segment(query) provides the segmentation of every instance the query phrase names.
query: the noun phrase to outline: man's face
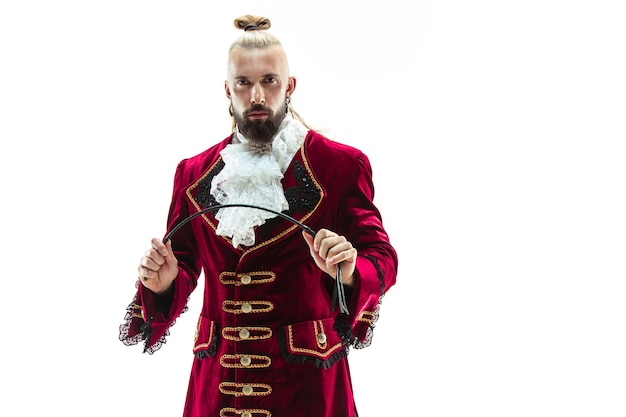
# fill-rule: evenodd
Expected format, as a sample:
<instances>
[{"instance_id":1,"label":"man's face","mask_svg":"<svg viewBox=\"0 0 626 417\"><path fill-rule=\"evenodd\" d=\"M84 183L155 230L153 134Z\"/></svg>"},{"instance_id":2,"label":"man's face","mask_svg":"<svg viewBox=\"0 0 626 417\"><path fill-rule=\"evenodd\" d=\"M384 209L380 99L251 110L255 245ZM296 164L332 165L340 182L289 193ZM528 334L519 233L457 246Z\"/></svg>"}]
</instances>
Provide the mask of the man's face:
<instances>
[{"instance_id":1,"label":"man's face","mask_svg":"<svg viewBox=\"0 0 626 417\"><path fill-rule=\"evenodd\" d=\"M267 48L259 48L247 49L236 47L230 53L228 65L228 78L225 83L226 94L232 103L236 123L240 132L253 143L262 144L270 143L276 133L286 113L286 107L285 98L292 93L295 88L295 78L289 77L288 64L284 53L280 45Z\"/></svg>"}]
</instances>

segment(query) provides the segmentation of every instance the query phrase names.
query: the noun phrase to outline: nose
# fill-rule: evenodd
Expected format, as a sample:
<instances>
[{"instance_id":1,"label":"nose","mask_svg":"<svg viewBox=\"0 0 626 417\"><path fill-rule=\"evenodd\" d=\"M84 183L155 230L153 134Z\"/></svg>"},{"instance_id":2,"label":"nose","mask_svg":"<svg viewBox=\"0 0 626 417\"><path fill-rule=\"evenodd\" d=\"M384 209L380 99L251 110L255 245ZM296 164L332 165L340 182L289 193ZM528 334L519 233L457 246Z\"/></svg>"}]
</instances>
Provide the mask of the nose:
<instances>
[{"instance_id":1,"label":"nose","mask_svg":"<svg viewBox=\"0 0 626 417\"><path fill-rule=\"evenodd\" d=\"M265 98L263 90L259 85L255 85L252 90L251 98L250 100L251 104L264 104L265 102Z\"/></svg>"}]
</instances>

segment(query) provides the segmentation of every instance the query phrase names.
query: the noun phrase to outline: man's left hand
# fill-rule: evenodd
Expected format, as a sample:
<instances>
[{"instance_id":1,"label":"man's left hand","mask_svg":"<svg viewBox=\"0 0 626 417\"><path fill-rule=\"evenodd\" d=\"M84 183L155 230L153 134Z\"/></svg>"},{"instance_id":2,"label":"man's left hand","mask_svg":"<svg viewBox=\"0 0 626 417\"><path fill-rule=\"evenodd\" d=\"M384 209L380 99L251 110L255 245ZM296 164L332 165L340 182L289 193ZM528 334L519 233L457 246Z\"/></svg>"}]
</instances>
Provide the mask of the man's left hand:
<instances>
[{"instance_id":1,"label":"man's left hand","mask_svg":"<svg viewBox=\"0 0 626 417\"><path fill-rule=\"evenodd\" d=\"M341 263L342 281L344 285L350 286L354 286L354 274L357 255L357 251L345 237L326 229L320 229L314 237L303 231L303 236L310 249L310 252L317 266L332 277L336 278L337 266Z\"/></svg>"}]
</instances>

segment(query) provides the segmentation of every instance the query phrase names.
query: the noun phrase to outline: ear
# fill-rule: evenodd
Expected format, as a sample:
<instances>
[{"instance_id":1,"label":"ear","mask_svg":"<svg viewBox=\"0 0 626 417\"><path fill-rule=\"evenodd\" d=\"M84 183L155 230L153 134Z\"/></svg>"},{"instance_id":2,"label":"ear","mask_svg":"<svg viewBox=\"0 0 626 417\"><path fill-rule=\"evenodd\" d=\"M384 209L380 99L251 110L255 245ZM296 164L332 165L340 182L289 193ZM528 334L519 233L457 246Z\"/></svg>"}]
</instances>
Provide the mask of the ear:
<instances>
[{"instance_id":1,"label":"ear","mask_svg":"<svg viewBox=\"0 0 626 417\"><path fill-rule=\"evenodd\" d=\"M286 91L286 95L289 96L291 96L295 90L297 81L296 82L296 78L292 76L289 79Z\"/></svg>"},{"instance_id":2,"label":"ear","mask_svg":"<svg viewBox=\"0 0 626 417\"><path fill-rule=\"evenodd\" d=\"M224 84L226 96L229 100L231 98L230 87L229 89L228 81L225 81Z\"/></svg>"}]
</instances>

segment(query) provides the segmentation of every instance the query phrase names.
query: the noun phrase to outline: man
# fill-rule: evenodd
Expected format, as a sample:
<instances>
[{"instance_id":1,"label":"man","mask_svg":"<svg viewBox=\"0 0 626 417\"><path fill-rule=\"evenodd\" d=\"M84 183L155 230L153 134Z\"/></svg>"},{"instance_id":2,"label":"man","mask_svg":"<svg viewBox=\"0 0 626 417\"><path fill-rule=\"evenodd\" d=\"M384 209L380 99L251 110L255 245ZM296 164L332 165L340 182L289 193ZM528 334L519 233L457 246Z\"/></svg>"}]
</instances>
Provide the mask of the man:
<instances>
[{"instance_id":1,"label":"man","mask_svg":"<svg viewBox=\"0 0 626 417\"><path fill-rule=\"evenodd\" d=\"M129 346L145 340L145 351L152 353L160 348L173 322L182 313L202 271L205 277L204 301L197 327L192 368L184 411L184 417L216 416L231 417L287 416L312 417L357 417L347 357L350 346L361 348L369 345L381 298L396 281L397 256L382 225L381 215L373 203L372 171L368 158L360 150L334 142L311 130L291 108L290 99L296 88L296 79L289 74L288 60L279 41L266 30L271 26L267 18L246 16L235 20L235 26L245 31L230 48L225 88L234 120L234 133L200 154L181 161L176 171L168 224L169 236L153 239L139 266L140 284L120 331L120 339Z\"/></svg>"}]
</instances>

